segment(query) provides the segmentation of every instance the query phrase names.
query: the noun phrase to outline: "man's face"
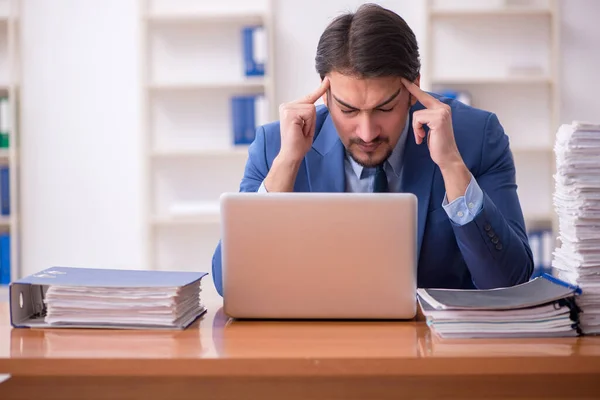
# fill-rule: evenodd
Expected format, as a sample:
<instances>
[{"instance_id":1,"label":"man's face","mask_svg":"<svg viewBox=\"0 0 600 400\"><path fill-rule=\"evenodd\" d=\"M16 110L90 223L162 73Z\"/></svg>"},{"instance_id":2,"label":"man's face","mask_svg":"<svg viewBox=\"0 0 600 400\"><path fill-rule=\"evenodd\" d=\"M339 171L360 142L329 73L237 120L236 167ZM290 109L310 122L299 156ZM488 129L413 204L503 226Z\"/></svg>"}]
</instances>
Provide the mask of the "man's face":
<instances>
[{"instance_id":1,"label":"man's face","mask_svg":"<svg viewBox=\"0 0 600 400\"><path fill-rule=\"evenodd\" d=\"M344 75L334 71L328 75L330 79L330 90L324 96L324 100L343 144L353 159L362 166L373 167L385 161L391 154L399 139L405 125L411 103L411 97L406 89L402 84L400 77L391 77L360 79L355 77Z\"/></svg>"}]
</instances>

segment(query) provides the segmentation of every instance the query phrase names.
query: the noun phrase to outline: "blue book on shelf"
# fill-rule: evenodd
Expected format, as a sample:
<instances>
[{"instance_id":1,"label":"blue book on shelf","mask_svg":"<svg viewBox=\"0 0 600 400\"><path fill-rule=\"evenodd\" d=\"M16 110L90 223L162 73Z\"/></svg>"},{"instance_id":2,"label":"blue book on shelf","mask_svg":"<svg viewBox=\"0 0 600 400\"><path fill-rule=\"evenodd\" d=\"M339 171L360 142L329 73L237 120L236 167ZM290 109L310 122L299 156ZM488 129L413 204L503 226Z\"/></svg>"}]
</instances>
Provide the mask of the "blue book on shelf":
<instances>
[{"instance_id":1,"label":"blue book on shelf","mask_svg":"<svg viewBox=\"0 0 600 400\"><path fill-rule=\"evenodd\" d=\"M256 96L248 96L245 100L245 142L250 145L254 141L256 128L255 115L255 106Z\"/></svg>"},{"instance_id":2,"label":"blue book on shelf","mask_svg":"<svg viewBox=\"0 0 600 400\"><path fill-rule=\"evenodd\" d=\"M7 232L2 232L0 235L0 284L6 285L10 283L11 279L11 275L10 238L10 234Z\"/></svg>"},{"instance_id":3,"label":"blue book on shelf","mask_svg":"<svg viewBox=\"0 0 600 400\"><path fill-rule=\"evenodd\" d=\"M242 29L243 56L244 64L244 71L246 76L264 76L265 72L266 52L266 39L263 26L247 26Z\"/></svg>"},{"instance_id":4,"label":"blue book on shelf","mask_svg":"<svg viewBox=\"0 0 600 400\"><path fill-rule=\"evenodd\" d=\"M244 105L243 98L239 96L235 96L231 98L231 118L233 134L233 141L235 145L243 144L244 140L244 119L243 121Z\"/></svg>"},{"instance_id":5,"label":"blue book on shelf","mask_svg":"<svg viewBox=\"0 0 600 400\"><path fill-rule=\"evenodd\" d=\"M9 287L9 296L11 323L15 328L40 327L68 327L139 329L184 329L206 312L199 298L201 279L208 274L204 272L162 271L60 267L56 266L12 282ZM138 308L131 306L133 310L143 314L131 314L131 318L125 322L102 322L86 320L83 316L81 320L65 323L52 323L46 318L50 296L48 292L56 288L54 296L58 298L60 290L61 301L68 301L70 296L78 296L71 302L87 313L86 305L93 301L104 307L113 307L117 303L129 307L130 302L138 302ZM139 318L148 318L148 313L140 309L139 302L146 304L170 295L175 289L182 302L177 305L182 307L178 312L185 312L170 325L153 324L148 322L139 322ZM92 307L95 316L103 308ZM139 297L135 299L128 298L134 293ZM176 298L170 298L173 303Z\"/></svg>"},{"instance_id":6,"label":"blue book on shelf","mask_svg":"<svg viewBox=\"0 0 600 400\"><path fill-rule=\"evenodd\" d=\"M256 128L255 105L257 96L249 95L243 96L234 96L231 100L231 113L233 132L233 140L235 145L249 145L254 141Z\"/></svg>"},{"instance_id":7,"label":"blue book on shelf","mask_svg":"<svg viewBox=\"0 0 600 400\"><path fill-rule=\"evenodd\" d=\"M3 165L0 169L0 214L4 216L10 215L10 192L9 171L9 167Z\"/></svg>"},{"instance_id":8,"label":"blue book on shelf","mask_svg":"<svg viewBox=\"0 0 600 400\"><path fill-rule=\"evenodd\" d=\"M534 270L531 279L541 276L544 274L551 274L552 270L552 255L553 251L552 240L552 231L545 229L540 229L536 230L532 230L528 232L528 238L530 247L533 255L534 265Z\"/></svg>"}]
</instances>

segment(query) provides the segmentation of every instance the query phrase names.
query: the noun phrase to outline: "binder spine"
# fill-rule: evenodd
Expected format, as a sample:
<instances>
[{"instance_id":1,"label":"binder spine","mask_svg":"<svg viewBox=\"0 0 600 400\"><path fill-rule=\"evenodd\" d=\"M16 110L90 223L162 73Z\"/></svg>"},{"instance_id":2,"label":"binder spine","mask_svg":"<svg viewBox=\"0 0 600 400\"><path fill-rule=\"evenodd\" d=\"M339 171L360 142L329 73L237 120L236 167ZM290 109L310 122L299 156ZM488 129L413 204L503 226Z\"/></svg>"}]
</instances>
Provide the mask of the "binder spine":
<instances>
[{"instance_id":1,"label":"binder spine","mask_svg":"<svg viewBox=\"0 0 600 400\"><path fill-rule=\"evenodd\" d=\"M9 172L9 167L3 165L0 169L0 214L4 216L10 216L10 195Z\"/></svg>"},{"instance_id":2,"label":"binder spine","mask_svg":"<svg viewBox=\"0 0 600 400\"><path fill-rule=\"evenodd\" d=\"M8 232L0 233L0 284L9 284L11 281L10 242L10 235Z\"/></svg>"},{"instance_id":3,"label":"binder spine","mask_svg":"<svg viewBox=\"0 0 600 400\"><path fill-rule=\"evenodd\" d=\"M9 111L9 105L7 97L0 97L0 148L9 148L10 146L9 139L10 123L9 116L10 118Z\"/></svg>"},{"instance_id":4,"label":"binder spine","mask_svg":"<svg viewBox=\"0 0 600 400\"><path fill-rule=\"evenodd\" d=\"M242 134L243 132L241 120L241 102L238 96L232 97L230 102L231 108L231 117L233 136L233 141L234 145L240 144L242 140Z\"/></svg>"},{"instance_id":5,"label":"binder spine","mask_svg":"<svg viewBox=\"0 0 600 400\"><path fill-rule=\"evenodd\" d=\"M245 76L249 77L254 76L265 76L265 67L267 55L266 42L266 37L264 29L262 26L247 26L242 29L242 44L243 50L244 70Z\"/></svg>"},{"instance_id":6,"label":"binder spine","mask_svg":"<svg viewBox=\"0 0 600 400\"><path fill-rule=\"evenodd\" d=\"M245 100L246 111L245 116L245 144L251 144L254 140L256 126L255 119L255 96L248 96Z\"/></svg>"},{"instance_id":7,"label":"binder spine","mask_svg":"<svg viewBox=\"0 0 600 400\"><path fill-rule=\"evenodd\" d=\"M241 95L232 97L231 102L231 113L233 132L234 145L249 145L254 141L256 129L257 129L259 120L257 116L257 97L253 95Z\"/></svg>"},{"instance_id":8,"label":"binder spine","mask_svg":"<svg viewBox=\"0 0 600 400\"><path fill-rule=\"evenodd\" d=\"M574 323L570 326L577 332L578 337L584 334L580 326L580 321L579 316L582 311L581 310L576 301L575 296L568 297L558 300L558 305L562 307L567 307L570 311L569 316L572 322Z\"/></svg>"}]
</instances>

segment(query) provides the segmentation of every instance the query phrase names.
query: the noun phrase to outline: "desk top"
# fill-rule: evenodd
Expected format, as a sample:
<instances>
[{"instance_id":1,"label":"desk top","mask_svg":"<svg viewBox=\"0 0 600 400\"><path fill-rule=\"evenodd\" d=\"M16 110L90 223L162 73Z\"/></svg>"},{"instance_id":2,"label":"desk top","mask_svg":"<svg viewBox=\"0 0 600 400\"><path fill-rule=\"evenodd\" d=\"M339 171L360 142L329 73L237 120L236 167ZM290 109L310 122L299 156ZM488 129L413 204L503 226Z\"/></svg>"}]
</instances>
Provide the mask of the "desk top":
<instances>
[{"instance_id":1,"label":"desk top","mask_svg":"<svg viewBox=\"0 0 600 400\"><path fill-rule=\"evenodd\" d=\"M600 373L600 337L537 339L494 339L442 340L432 334L423 322L382 322L234 321L227 318L217 304L203 318L184 331L145 331L66 329L13 329L9 324L8 303L0 303L0 372L14 375L139 376L362 376L424 375L449 376L465 374L475 375L520 374L596 374Z\"/></svg>"}]
</instances>

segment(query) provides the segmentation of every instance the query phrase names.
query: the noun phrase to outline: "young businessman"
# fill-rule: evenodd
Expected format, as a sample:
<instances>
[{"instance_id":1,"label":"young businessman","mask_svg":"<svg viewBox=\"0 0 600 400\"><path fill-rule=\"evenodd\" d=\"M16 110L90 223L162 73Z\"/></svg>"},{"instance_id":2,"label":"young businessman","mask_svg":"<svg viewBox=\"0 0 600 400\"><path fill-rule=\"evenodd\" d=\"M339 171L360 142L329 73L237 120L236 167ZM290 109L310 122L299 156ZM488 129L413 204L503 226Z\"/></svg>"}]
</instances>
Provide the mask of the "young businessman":
<instances>
[{"instance_id":1,"label":"young businessman","mask_svg":"<svg viewBox=\"0 0 600 400\"><path fill-rule=\"evenodd\" d=\"M316 68L322 80L319 88L302 99L280 106L280 121L258 128L254 142L249 149L249 156L240 187L241 192L306 192L412 192L418 197L418 287L491 288L515 285L528 280L533 270L532 254L528 244L515 181L515 168L507 137L496 116L492 113L467 106L454 100L427 93L420 89L420 65L417 41L411 29L400 16L377 5L363 5L356 13L343 15L333 20L323 33L317 47ZM213 278L218 292L222 294L220 243L213 257ZM326 106L315 107L314 103L322 97Z\"/></svg>"}]
</instances>

